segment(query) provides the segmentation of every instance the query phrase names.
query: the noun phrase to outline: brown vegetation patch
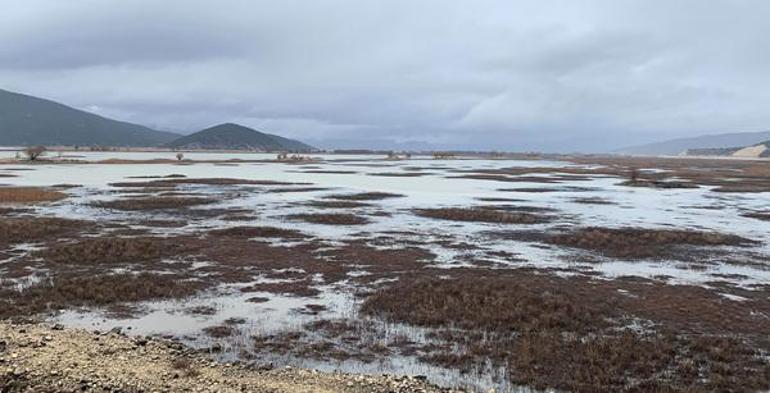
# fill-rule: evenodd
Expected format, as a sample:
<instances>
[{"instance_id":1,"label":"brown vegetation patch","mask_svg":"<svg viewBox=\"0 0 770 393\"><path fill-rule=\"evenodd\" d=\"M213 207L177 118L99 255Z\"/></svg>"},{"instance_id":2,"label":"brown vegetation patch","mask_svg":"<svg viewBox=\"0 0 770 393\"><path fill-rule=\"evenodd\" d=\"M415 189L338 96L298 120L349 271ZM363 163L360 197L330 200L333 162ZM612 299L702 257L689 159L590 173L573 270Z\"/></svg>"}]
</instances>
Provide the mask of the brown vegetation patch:
<instances>
[{"instance_id":1,"label":"brown vegetation patch","mask_svg":"<svg viewBox=\"0 0 770 393\"><path fill-rule=\"evenodd\" d=\"M770 192L770 184L765 183L763 184L728 184L717 187L711 190L715 192L728 193L755 193Z\"/></svg>"},{"instance_id":2,"label":"brown vegetation patch","mask_svg":"<svg viewBox=\"0 0 770 393\"><path fill-rule=\"evenodd\" d=\"M10 244L28 242L36 242L66 236L70 236L91 227L92 223L84 221L60 218L38 217L19 217L17 218L0 218L0 246Z\"/></svg>"},{"instance_id":3,"label":"brown vegetation patch","mask_svg":"<svg viewBox=\"0 0 770 393\"><path fill-rule=\"evenodd\" d=\"M352 279L356 283L369 283L381 279L397 278L402 274L417 273L427 267L435 258L434 254L424 249L417 247L389 248L384 249L372 247L364 241L355 241L334 249L326 249L319 252L319 256L325 259L323 266L337 266L344 267L342 278L345 278L347 272L356 270L368 272L367 275L359 276Z\"/></svg>"},{"instance_id":4,"label":"brown vegetation patch","mask_svg":"<svg viewBox=\"0 0 770 393\"><path fill-rule=\"evenodd\" d=\"M371 204L361 202L346 200L323 200L319 201L312 201L305 203L309 206L317 208L339 208L343 209L352 208L359 208L364 207L371 206Z\"/></svg>"},{"instance_id":5,"label":"brown vegetation patch","mask_svg":"<svg viewBox=\"0 0 770 393\"><path fill-rule=\"evenodd\" d=\"M770 212L751 212L749 213L745 213L741 215L744 217L752 218L764 221L770 221Z\"/></svg>"},{"instance_id":6,"label":"brown vegetation patch","mask_svg":"<svg viewBox=\"0 0 770 393\"><path fill-rule=\"evenodd\" d=\"M114 237L107 237L103 238L85 238L73 243L56 244L47 249L35 252L35 256L40 257L49 262L73 265L91 265L114 264L149 262L159 261L163 256L173 255L177 249L172 242L162 238L146 237L130 238Z\"/></svg>"},{"instance_id":7,"label":"brown vegetation patch","mask_svg":"<svg viewBox=\"0 0 770 393\"><path fill-rule=\"evenodd\" d=\"M129 176L126 178L133 179L160 179L167 178L165 179L174 178L185 178L188 176L181 174L169 174L171 175L159 176L149 176L145 175L139 176Z\"/></svg>"},{"instance_id":8,"label":"brown vegetation patch","mask_svg":"<svg viewBox=\"0 0 770 393\"><path fill-rule=\"evenodd\" d=\"M592 205L613 205L617 203L610 200L599 197L586 197L584 198L576 198L572 199L573 204L574 203Z\"/></svg>"},{"instance_id":9,"label":"brown vegetation patch","mask_svg":"<svg viewBox=\"0 0 770 393\"><path fill-rule=\"evenodd\" d=\"M353 214L338 213L336 214L329 213L327 214L297 214L286 216L290 219L299 220L315 224L338 225L361 225L369 223L369 220L365 217L360 216Z\"/></svg>"},{"instance_id":10,"label":"brown vegetation patch","mask_svg":"<svg viewBox=\"0 0 770 393\"><path fill-rule=\"evenodd\" d=\"M755 392L770 388L770 366L759 357L760 352L738 339L723 337L676 337L670 334L661 334L642 336L627 332L622 334L573 338L555 334L547 335L528 334L515 341L509 350L517 352L511 363L511 381L520 384L527 384L537 389L555 388L562 390L580 392L611 391L616 392L712 392L716 391Z\"/></svg>"},{"instance_id":11,"label":"brown vegetation patch","mask_svg":"<svg viewBox=\"0 0 770 393\"><path fill-rule=\"evenodd\" d=\"M123 182L111 183L110 185L114 187L173 187L184 184L189 185L274 185L278 186L299 185L308 185L312 183L298 183L278 181L268 180L255 180L227 178L173 178L143 182Z\"/></svg>"},{"instance_id":12,"label":"brown vegetation patch","mask_svg":"<svg viewBox=\"0 0 770 393\"><path fill-rule=\"evenodd\" d=\"M479 197L474 199L486 202L527 202L527 200L523 199L515 198L493 197Z\"/></svg>"},{"instance_id":13,"label":"brown vegetation patch","mask_svg":"<svg viewBox=\"0 0 770 393\"><path fill-rule=\"evenodd\" d=\"M418 177L425 176L431 173L417 172L381 172L379 173L369 173L368 176L389 177Z\"/></svg>"},{"instance_id":14,"label":"brown vegetation patch","mask_svg":"<svg viewBox=\"0 0 770 393\"><path fill-rule=\"evenodd\" d=\"M67 198L68 194L59 191L38 187L0 187L0 204L9 203L31 203L52 202Z\"/></svg>"},{"instance_id":15,"label":"brown vegetation patch","mask_svg":"<svg viewBox=\"0 0 770 393\"><path fill-rule=\"evenodd\" d=\"M452 279L413 278L399 282L366 298L361 312L393 321L434 328L430 335L436 340L417 349L420 360L467 371L475 370L486 361L507 368L511 382L536 388L583 392L608 391L639 392L643 391L704 392L723 390L750 392L770 388L770 361L761 355L770 345L765 338L770 325L761 321L770 309L770 302L763 295L747 291L740 292L749 299L743 302L727 301L718 294L701 287L666 285L645 280L593 280L583 277L564 278L525 270L490 273L480 271L448 272ZM626 329L628 321L640 320L642 332Z\"/></svg>"},{"instance_id":16,"label":"brown vegetation patch","mask_svg":"<svg viewBox=\"0 0 770 393\"><path fill-rule=\"evenodd\" d=\"M263 191L269 193L291 193L308 192L325 191L330 190L330 188L320 187L296 187L292 188L286 187L280 187L278 188L273 188Z\"/></svg>"},{"instance_id":17,"label":"brown vegetation patch","mask_svg":"<svg viewBox=\"0 0 770 393\"><path fill-rule=\"evenodd\" d=\"M83 186L79 184L59 183L59 184L55 184L51 186L51 188L62 189L60 190L66 189L70 189L79 188Z\"/></svg>"},{"instance_id":18,"label":"brown vegetation patch","mask_svg":"<svg viewBox=\"0 0 770 393\"><path fill-rule=\"evenodd\" d=\"M638 179L634 180L630 180L619 183L619 185L633 187L641 187L661 189L690 189L699 188L699 185L688 182L668 180L645 180Z\"/></svg>"},{"instance_id":19,"label":"brown vegetation patch","mask_svg":"<svg viewBox=\"0 0 770 393\"><path fill-rule=\"evenodd\" d=\"M348 194L337 194L325 196L324 198L344 200L361 201L366 201L381 200L385 199L403 197L404 195L400 194L381 192L362 192L364 193Z\"/></svg>"},{"instance_id":20,"label":"brown vegetation patch","mask_svg":"<svg viewBox=\"0 0 770 393\"><path fill-rule=\"evenodd\" d=\"M280 282L258 283L247 287L241 288L241 292L264 292L291 296L304 297L314 297L319 295L322 292L316 288L314 283L309 279L303 279L305 280L286 281Z\"/></svg>"},{"instance_id":21,"label":"brown vegetation patch","mask_svg":"<svg viewBox=\"0 0 770 393\"><path fill-rule=\"evenodd\" d=\"M128 274L116 274L114 275L100 275L85 277L55 277L50 280L45 280L35 286L27 288L20 292L10 290L0 291L0 318L29 316L49 310L57 310L72 307L95 306L107 306L119 303L172 298L181 298L189 296L203 288L201 283L185 280L173 275L143 274L136 275Z\"/></svg>"},{"instance_id":22,"label":"brown vegetation patch","mask_svg":"<svg viewBox=\"0 0 770 393\"><path fill-rule=\"evenodd\" d=\"M143 197L141 198L118 199L114 200L95 202L92 205L96 207L129 211L151 210L178 209L205 204L209 204L217 202L215 199L198 197Z\"/></svg>"},{"instance_id":23,"label":"brown vegetation patch","mask_svg":"<svg viewBox=\"0 0 770 393\"><path fill-rule=\"evenodd\" d=\"M170 183L166 183L158 181L148 181L146 182L120 182L110 183L109 185L113 187L124 188L134 188L157 189L164 189L173 188L177 185Z\"/></svg>"},{"instance_id":24,"label":"brown vegetation patch","mask_svg":"<svg viewBox=\"0 0 770 393\"><path fill-rule=\"evenodd\" d=\"M714 232L703 232L691 230L652 229L636 228L613 228L587 227L568 233L547 237L546 242L551 244L579 248L594 251L610 257L629 258L648 258L670 256L675 252L674 248L681 246L744 246L754 244L754 241L739 236Z\"/></svg>"},{"instance_id":25,"label":"brown vegetation patch","mask_svg":"<svg viewBox=\"0 0 770 393\"><path fill-rule=\"evenodd\" d=\"M497 223L506 224L536 224L550 222L550 217L536 214L521 212L509 212L477 207L470 208L448 208L420 209L414 210L415 214L422 217L437 219L457 221Z\"/></svg>"},{"instance_id":26,"label":"brown vegetation patch","mask_svg":"<svg viewBox=\"0 0 770 393\"><path fill-rule=\"evenodd\" d=\"M214 307L201 305L202 306L198 306L192 307L185 309L185 312L192 315L198 315L211 316L216 314L218 310Z\"/></svg>"},{"instance_id":27,"label":"brown vegetation patch","mask_svg":"<svg viewBox=\"0 0 770 393\"><path fill-rule=\"evenodd\" d=\"M510 188L505 188L499 189L496 191L505 192L533 193L567 192L583 192L596 191L596 189L587 187L580 187L566 186L564 187L554 187L550 188L542 187L532 187Z\"/></svg>"},{"instance_id":28,"label":"brown vegetation patch","mask_svg":"<svg viewBox=\"0 0 770 393\"><path fill-rule=\"evenodd\" d=\"M223 338L232 336L235 332L235 329L233 327L225 325L218 325L216 326L211 326L203 329L204 333L213 338Z\"/></svg>"},{"instance_id":29,"label":"brown vegetation patch","mask_svg":"<svg viewBox=\"0 0 770 393\"><path fill-rule=\"evenodd\" d=\"M296 230L272 227L260 226L262 227L252 227L242 226L240 227L235 227L210 231L208 234L214 236L238 237L243 238L273 238L296 239L303 239L308 237L301 232Z\"/></svg>"},{"instance_id":30,"label":"brown vegetation patch","mask_svg":"<svg viewBox=\"0 0 770 393\"><path fill-rule=\"evenodd\" d=\"M449 176L446 178L465 179L482 180L502 182L516 182L547 183L558 183L565 179L554 177L532 176L517 176L513 177L500 174L467 174L469 175ZM590 178L580 178L572 177L567 180L586 180Z\"/></svg>"},{"instance_id":31,"label":"brown vegetation patch","mask_svg":"<svg viewBox=\"0 0 770 393\"><path fill-rule=\"evenodd\" d=\"M479 329L502 332L522 332L560 329L558 330L580 331L594 326L598 328L605 326L611 310L609 304L591 302L586 296L566 288L550 287L546 293L538 286L516 279L494 279L490 277L484 277L478 282L469 279L449 280L411 280L394 285L367 298L361 309L364 314L384 316L391 320L431 327L453 326L464 329Z\"/></svg>"},{"instance_id":32,"label":"brown vegetation patch","mask_svg":"<svg viewBox=\"0 0 770 393\"><path fill-rule=\"evenodd\" d=\"M369 363L390 354L391 350L386 344L386 340L395 345L400 336L389 340L370 323L365 321L337 319L333 320L319 320L308 323L303 326L304 330L286 331L275 334L254 337L254 348L258 351L265 351L304 358L323 360L343 361L353 359L360 362Z\"/></svg>"},{"instance_id":33,"label":"brown vegetation patch","mask_svg":"<svg viewBox=\"0 0 770 393\"><path fill-rule=\"evenodd\" d=\"M306 170L302 171L297 171L301 173L323 174L355 174L359 173L355 171L343 170Z\"/></svg>"},{"instance_id":34,"label":"brown vegetation patch","mask_svg":"<svg viewBox=\"0 0 770 393\"><path fill-rule=\"evenodd\" d=\"M569 161L594 166L590 168L578 168L578 170L627 178L632 181L653 182L665 182L669 178L675 178L677 182L688 182L695 185L716 187L712 191L721 192L770 192L770 165L750 160L687 158L596 156L585 156L581 157L570 157ZM643 171L638 168L654 168L658 171Z\"/></svg>"}]
</instances>

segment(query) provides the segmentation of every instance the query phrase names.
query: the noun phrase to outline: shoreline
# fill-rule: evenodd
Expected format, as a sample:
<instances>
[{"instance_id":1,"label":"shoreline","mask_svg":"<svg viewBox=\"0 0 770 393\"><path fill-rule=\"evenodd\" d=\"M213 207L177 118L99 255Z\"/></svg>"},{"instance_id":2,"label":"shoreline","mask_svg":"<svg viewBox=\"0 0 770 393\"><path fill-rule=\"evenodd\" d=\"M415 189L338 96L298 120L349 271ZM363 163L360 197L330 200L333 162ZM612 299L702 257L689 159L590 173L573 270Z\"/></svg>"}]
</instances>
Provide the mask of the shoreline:
<instances>
[{"instance_id":1,"label":"shoreline","mask_svg":"<svg viewBox=\"0 0 770 393\"><path fill-rule=\"evenodd\" d=\"M118 330L102 333L39 323L15 324L0 320L0 385L3 391L128 391L263 392L284 392L289 393L312 392L376 393L395 392L460 393L461 391L442 388L426 383L422 377L333 373L289 367L254 366L242 363L216 363L203 354L176 341L151 337L129 337Z\"/></svg>"}]
</instances>

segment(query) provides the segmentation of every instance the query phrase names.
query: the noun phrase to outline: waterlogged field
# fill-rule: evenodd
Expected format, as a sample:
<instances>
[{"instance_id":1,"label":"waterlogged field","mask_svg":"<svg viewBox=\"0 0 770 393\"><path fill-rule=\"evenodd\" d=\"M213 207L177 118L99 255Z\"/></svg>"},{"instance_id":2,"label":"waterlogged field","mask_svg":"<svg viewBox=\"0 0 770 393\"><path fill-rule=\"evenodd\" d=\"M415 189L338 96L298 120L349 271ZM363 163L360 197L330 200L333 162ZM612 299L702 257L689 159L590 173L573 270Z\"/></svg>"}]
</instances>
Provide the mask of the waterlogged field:
<instances>
[{"instance_id":1,"label":"waterlogged field","mask_svg":"<svg viewBox=\"0 0 770 393\"><path fill-rule=\"evenodd\" d=\"M174 162L172 153L69 153L58 162L0 164L0 318L37 319L73 327L104 330L120 327L129 334L171 336L222 361L246 362L263 369L291 365L330 371L423 375L436 384L473 390L522 391L768 391L770 383L770 162L761 161L592 158L565 158L561 160L437 159L386 160L370 156L323 156L305 162L275 162L272 155L188 153L182 162Z\"/></svg>"}]
</instances>

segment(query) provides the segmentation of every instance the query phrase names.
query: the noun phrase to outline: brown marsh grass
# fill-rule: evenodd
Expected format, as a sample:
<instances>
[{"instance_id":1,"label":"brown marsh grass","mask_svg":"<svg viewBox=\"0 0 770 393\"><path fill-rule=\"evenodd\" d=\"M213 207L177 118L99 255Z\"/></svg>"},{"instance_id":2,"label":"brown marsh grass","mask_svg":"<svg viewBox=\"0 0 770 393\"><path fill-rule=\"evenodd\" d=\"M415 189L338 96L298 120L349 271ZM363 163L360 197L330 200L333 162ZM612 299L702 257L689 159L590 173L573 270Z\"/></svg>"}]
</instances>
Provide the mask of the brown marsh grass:
<instances>
[{"instance_id":1,"label":"brown marsh grass","mask_svg":"<svg viewBox=\"0 0 770 393\"><path fill-rule=\"evenodd\" d=\"M127 274L99 275L84 277L55 277L49 280L44 280L39 284L25 289L20 292L11 290L0 290L0 318L31 316L39 313L72 307L93 306L108 306L121 303L142 301L158 299L181 298L192 295L204 287L201 283L182 279L170 274L154 274L145 273L137 275Z\"/></svg>"},{"instance_id":2,"label":"brown marsh grass","mask_svg":"<svg viewBox=\"0 0 770 393\"><path fill-rule=\"evenodd\" d=\"M392 193L382 192L362 192L364 193L346 194L335 194L326 196L323 198L333 199L353 201L371 201L402 197L405 195Z\"/></svg>"},{"instance_id":3,"label":"brown marsh grass","mask_svg":"<svg viewBox=\"0 0 770 393\"><path fill-rule=\"evenodd\" d=\"M61 218L43 217L18 217L16 218L0 218L0 245L27 242L36 242L62 236L69 236L91 227L93 223L77 220L73 220Z\"/></svg>"},{"instance_id":4,"label":"brown marsh grass","mask_svg":"<svg viewBox=\"0 0 770 393\"><path fill-rule=\"evenodd\" d=\"M336 225L361 225L369 223L369 219L354 214L340 213L332 214L334 213L328 213L326 214L296 214L287 216L289 219L305 221L306 222L315 224Z\"/></svg>"},{"instance_id":5,"label":"brown marsh grass","mask_svg":"<svg viewBox=\"0 0 770 393\"><path fill-rule=\"evenodd\" d=\"M317 200L315 201L310 201L306 203L309 206L317 208L345 209L352 208L359 208L363 207L372 206L372 205L368 203L349 200Z\"/></svg>"},{"instance_id":6,"label":"brown marsh grass","mask_svg":"<svg viewBox=\"0 0 770 393\"><path fill-rule=\"evenodd\" d=\"M106 201L94 202L92 205L96 207L129 211L153 210L174 209L178 209L218 202L214 199L201 197L142 197L138 198L119 199Z\"/></svg>"},{"instance_id":7,"label":"brown marsh grass","mask_svg":"<svg viewBox=\"0 0 770 393\"><path fill-rule=\"evenodd\" d=\"M15 204L50 202L58 201L67 198L67 194L60 191L37 187L0 187L0 204L10 203Z\"/></svg>"},{"instance_id":8,"label":"brown marsh grass","mask_svg":"<svg viewBox=\"0 0 770 393\"><path fill-rule=\"evenodd\" d=\"M714 232L705 232L690 230L655 229L633 228L615 228L587 227L572 232L546 237L546 243L583 249L597 252L609 257L630 258L639 258L662 257L670 255L673 247L682 246L747 246L756 242L739 236Z\"/></svg>"},{"instance_id":9,"label":"brown marsh grass","mask_svg":"<svg viewBox=\"0 0 770 393\"><path fill-rule=\"evenodd\" d=\"M119 182L109 184L114 187L173 187L177 185L272 185L279 186L302 185L309 185L313 183L302 183L288 182L269 180L256 180L227 178L172 178L142 182Z\"/></svg>"},{"instance_id":10,"label":"brown marsh grass","mask_svg":"<svg viewBox=\"0 0 770 393\"><path fill-rule=\"evenodd\" d=\"M449 208L419 209L413 210L415 214L422 217L445 220L473 222L501 223L502 224L536 224L548 222L552 219L547 216L523 212L510 212L478 207L472 207L470 208Z\"/></svg>"},{"instance_id":11,"label":"brown marsh grass","mask_svg":"<svg viewBox=\"0 0 770 393\"><path fill-rule=\"evenodd\" d=\"M744 302L725 302L720 295L702 287L664 285L651 282L593 280L579 277L567 278L522 270L491 275L478 272L455 273L451 279L417 278L402 280L368 297L361 307L362 313L394 321L435 329L429 335L436 340L418 349L420 360L470 372L486 361L505 367L511 382L539 389L582 392L639 392L654 391L677 392L703 392L720 391L755 392L770 388L770 361L761 355L770 345L765 338L770 327L757 324L757 312L770 312L770 303L760 294L741 292L752 299ZM641 330L625 328L630 321L641 321Z\"/></svg>"},{"instance_id":12,"label":"brown marsh grass","mask_svg":"<svg viewBox=\"0 0 770 393\"><path fill-rule=\"evenodd\" d=\"M753 218L759 220L766 221L770 221L770 212L748 212L750 213L745 213L741 215L744 217Z\"/></svg>"},{"instance_id":13,"label":"brown marsh grass","mask_svg":"<svg viewBox=\"0 0 770 393\"><path fill-rule=\"evenodd\" d=\"M112 264L133 263L159 261L163 255L171 255L175 247L163 239L148 237L136 238L107 237L103 238L91 238L81 239L74 243L56 244L47 249L36 252L35 255L41 257L47 261L59 264L80 265L91 265Z\"/></svg>"},{"instance_id":14,"label":"brown marsh grass","mask_svg":"<svg viewBox=\"0 0 770 393\"><path fill-rule=\"evenodd\" d=\"M273 238L296 239L302 239L308 236L299 231L290 229L262 226L256 227L240 226L210 231L207 233L212 236L234 237L247 238Z\"/></svg>"}]
</instances>

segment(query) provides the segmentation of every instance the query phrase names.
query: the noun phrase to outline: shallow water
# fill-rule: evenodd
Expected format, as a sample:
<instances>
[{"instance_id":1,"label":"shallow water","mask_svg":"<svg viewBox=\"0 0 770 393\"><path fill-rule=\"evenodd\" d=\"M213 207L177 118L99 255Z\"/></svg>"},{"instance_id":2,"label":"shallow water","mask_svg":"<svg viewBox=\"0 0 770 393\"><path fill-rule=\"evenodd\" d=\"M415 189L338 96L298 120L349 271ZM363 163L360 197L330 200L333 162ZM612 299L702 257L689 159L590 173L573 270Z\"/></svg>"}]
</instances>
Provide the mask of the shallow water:
<instances>
[{"instance_id":1,"label":"shallow water","mask_svg":"<svg viewBox=\"0 0 770 393\"><path fill-rule=\"evenodd\" d=\"M252 211L256 218L248 221L225 221L215 218L195 218L182 228L152 228L157 233L185 233L230 226L263 225L297 229L328 242L371 237L388 232L417 232L421 240L446 239L480 245L482 250L460 251L436 243L425 246L437 255L435 263L448 268L466 265L475 257L514 267L573 268L592 270L608 278L624 276L656 277L666 275L671 283L703 284L715 280L714 274L741 274L743 278L730 279L738 285L770 284L770 223L740 216L741 211L767 209L770 194L715 194L707 188L666 190L617 186L621 179L603 176L551 184L528 182L505 182L459 178L455 171L515 167L559 167L573 164L552 161L472 160L434 160L426 158L398 161L374 159L370 156L324 156L321 161L305 164L268 163L212 164L77 164L35 165L31 171L9 171L21 165L0 165L0 173L12 173L19 177L3 178L2 182L9 185L42 186L64 183L84 186L69 190L73 198L35 209L41 214L90 219L163 219L164 214L140 212L111 212L88 205L95 199L117 198L108 183L123 181L144 181L129 176L162 176L179 173L191 178L230 178L307 183L330 190L289 193L263 192L280 186L228 186L236 195L204 208L238 207ZM108 318L98 310L65 310L53 319L70 326L107 330L115 326L130 327L134 334L173 335L192 345L206 348L213 340L198 333L231 317L246 317L247 323L239 327L240 336L225 341L225 356L248 344L250 335L295 329L316 318L344 318L354 316L357 302L344 287L328 287L318 299L278 296L260 292L244 294L231 287L222 287L189 300L143 303L146 312L133 319ZM727 232L762 242L750 250L757 255L752 265L731 263L718 257L694 268L689 264L672 261L622 261L581 257L572 251L520 241L490 239L484 232L502 230L562 229L580 226L670 228ZM387 362L323 362L276 357L273 361L330 370L427 374L435 382L511 391L515 388L493 379L487 374L473 377L418 363L412 358L395 358ZM513 225L444 221L415 216L411 209L447 206L467 207L473 205L508 205L554 208L559 219L547 224ZM299 203L332 194L351 193L365 191L381 191L405 195L372 203L370 207L334 211L389 214L385 216L370 216L370 224L351 226L330 226L288 220L287 214L333 211L329 209L314 209ZM83 153L84 159L94 161L110 158L133 159L169 158L169 153L109 153ZM189 159L273 159L273 155L245 154L184 153ZM223 186L185 185L179 189L220 196ZM200 305L214 306L218 312L212 316L191 315L183 310ZM330 307L315 317L296 312L306 304L322 304ZM383 172L414 172L417 166L427 175L416 177L371 176ZM574 198L595 198L607 199L615 204L592 205L577 203ZM500 191L507 188L559 188L553 192ZM270 296L269 302L257 304L245 302L249 296ZM482 202L478 198L514 198L522 202ZM356 171L352 174L308 173L303 171ZM494 251L510 252L516 258L500 257ZM390 234L394 238L413 239L411 234Z\"/></svg>"}]
</instances>

